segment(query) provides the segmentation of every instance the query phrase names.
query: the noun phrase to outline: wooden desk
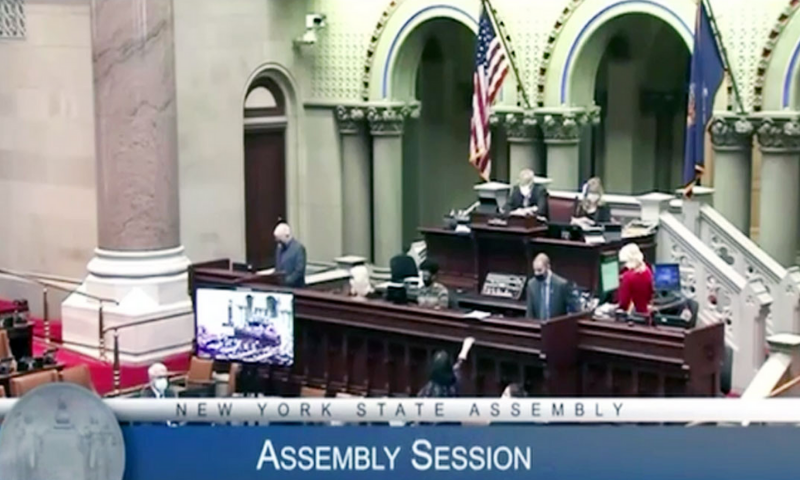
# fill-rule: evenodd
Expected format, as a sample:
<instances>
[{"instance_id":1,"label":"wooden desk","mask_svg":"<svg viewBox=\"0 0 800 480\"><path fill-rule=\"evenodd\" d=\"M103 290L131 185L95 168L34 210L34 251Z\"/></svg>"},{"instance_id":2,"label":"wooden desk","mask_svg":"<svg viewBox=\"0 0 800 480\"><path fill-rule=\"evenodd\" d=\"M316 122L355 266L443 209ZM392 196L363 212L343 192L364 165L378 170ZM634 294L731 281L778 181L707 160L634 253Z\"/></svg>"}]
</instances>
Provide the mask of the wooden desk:
<instances>
[{"instance_id":1,"label":"wooden desk","mask_svg":"<svg viewBox=\"0 0 800 480\"><path fill-rule=\"evenodd\" d=\"M360 301L342 295L295 289L295 364L291 367L260 367L270 394L297 395L303 386L325 389L331 394L342 393L379 396L413 396L425 383L431 358L441 348L456 356L464 337L473 336L477 340L465 371L463 394L497 396L508 382L521 382L532 395L594 396L615 395L713 396L718 392L719 376L724 350L724 325L717 324L686 331L680 329L647 327L591 320L587 313L541 322L493 317L483 320L465 319L462 312L426 310L411 306L394 305L380 300ZM243 286L259 289L274 289L267 286L242 282ZM198 281L203 282L203 272L197 271Z\"/></svg>"},{"instance_id":2,"label":"wooden desk","mask_svg":"<svg viewBox=\"0 0 800 480\"><path fill-rule=\"evenodd\" d=\"M30 370L22 372L17 371L7 375L0 375L0 386L3 386L9 396L11 391L10 386L11 380L25 375L30 374L46 371L55 370L60 372L64 368L64 364L56 364L43 367L38 369Z\"/></svg>"},{"instance_id":3,"label":"wooden desk","mask_svg":"<svg viewBox=\"0 0 800 480\"><path fill-rule=\"evenodd\" d=\"M420 228L426 242L428 258L435 260L440 266L440 281L448 287L470 291L476 293L480 292L487 273L494 272L527 276L532 276L532 260L539 253L545 253L550 257L553 270L560 275L574 282L580 287L596 293L599 289L600 265L603 258L610 256L616 257L621 247L628 243L638 243L649 264L655 262L656 248L655 235L622 239L596 244L548 238L546 227L538 224L525 226L512 225L506 226L496 226L485 223L471 223L471 233L463 234L441 228Z\"/></svg>"}]
</instances>

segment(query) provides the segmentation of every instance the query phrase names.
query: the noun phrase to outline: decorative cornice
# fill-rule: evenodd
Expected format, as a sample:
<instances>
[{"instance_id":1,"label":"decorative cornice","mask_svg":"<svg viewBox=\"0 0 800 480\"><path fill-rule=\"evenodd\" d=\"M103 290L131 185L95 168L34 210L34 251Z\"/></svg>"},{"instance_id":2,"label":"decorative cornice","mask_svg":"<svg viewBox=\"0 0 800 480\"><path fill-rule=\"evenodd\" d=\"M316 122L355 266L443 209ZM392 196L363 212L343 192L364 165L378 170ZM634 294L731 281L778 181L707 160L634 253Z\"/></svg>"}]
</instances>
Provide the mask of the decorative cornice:
<instances>
[{"instance_id":1,"label":"decorative cornice","mask_svg":"<svg viewBox=\"0 0 800 480\"><path fill-rule=\"evenodd\" d=\"M753 107L755 111L761 111L763 104L763 91L766 74L769 68L775 48L779 41L786 27L793 16L800 6L800 0L790 0L788 5L784 8L770 32L761 53L761 57L758 64L754 84L754 94Z\"/></svg>"},{"instance_id":2,"label":"decorative cornice","mask_svg":"<svg viewBox=\"0 0 800 480\"><path fill-rule=\"evenodd\" d=\"M562 111L555 110L551 111L540 111L541 120L538 124L541 126L545 141L548 143L571 143L579 141L582 127L589 124L598 124L600 109L597 107L591 107L587 109L573 109Z\"/></svg>"},{"instance_id":3,"label":"decorative cornice","mask_svg":"<svg viewBox=\"0 0 800 480\"><path fill-rule=\"evenodd\" d=\"M365 124L367 115L365 107L355 106L348 106L340 105L335 108L335 114L339 128L340 134L356 134L360 133L364 124Z\"/></svg>"},{"instance_id":4,"label":"decorative cornice","mask_svg":"<svg viewBox=\"0 0 800 480\"><path fill-rule=\"evenodd\" d=\"M762 151L774 151L795 152L800 151L800 123L796 116L767 116L759 118L760 122L757 128L756 132L759 144Z\"/></svg>"},{"instance_id":5,"label":"decorative cornice","mask_svg":"<svg viewBox=\"0 0 800 480\"><path fill-rule=\"evenodd\" d=\"M748 150L752 148L752 140L755 129L753 122L747 118L739 116L715 116L712 121L709 128L712 143L715 149L720 150Z\"/></svg>"},{"instance_id":6,"label":"decorative cornice","mask_svg":"<svg viewBox=\"0 0 800 480\"><path fill-rule=\"evenodd\" d=\"M528 110L520 112L498 112L497 115L498 124L501 124L509 141L526 142L533 141L537 136L537 129L538 121L533 111Z\"/></svg>"},{"instance_id":7,"label":"decorative cornice","mask_svg":"<svg viewBox=\"0 0 800 480\"><path fill-rule=\"evenodd\" d=\"M420 109L418 104L410 104L412 105L372 106L367 109L366 116L370 126L370 130L371 134L376 136L387 135L402 135L404 130L404 123L407 118L418 119Z\"/></svg>"},{"instance_id":8,"label":"decorative cornice","mask_svg":"<svg viewBox=\"0 0 800 480\"><path fill-rule=\"evenodd\" d=\"M384 31L389 19L396 9L402 0L392 0L382 14L372 34L364 63L362 77L362 87L361 96L363 101L368 101L371 76L371 71L374 61L374 55L378 45L380 38Z\"/></svg>"}]
</instances>

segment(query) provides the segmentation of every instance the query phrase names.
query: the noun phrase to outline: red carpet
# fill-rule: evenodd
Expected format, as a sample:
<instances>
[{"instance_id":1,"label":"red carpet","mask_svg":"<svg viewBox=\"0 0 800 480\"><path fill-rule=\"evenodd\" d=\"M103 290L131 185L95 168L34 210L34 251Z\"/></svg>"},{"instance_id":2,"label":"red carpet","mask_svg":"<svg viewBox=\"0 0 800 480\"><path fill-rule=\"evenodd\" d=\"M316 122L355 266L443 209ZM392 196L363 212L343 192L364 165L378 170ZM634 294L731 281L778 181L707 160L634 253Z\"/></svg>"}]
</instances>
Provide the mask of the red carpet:
<instances>
[{"instance_id":1,"label":"red carpet","mask_svg":"<svg viewBox=\"0 0 800 480\"><path fill-rule=\"evenodd\" d=\"M113 367L111 360L113 353L108 351L109 361L105 362L70 350L62 345L62 324L60 320L51 320L50 329L52 345L58 349L56 356L57 361L68 367L81 364L87 365L96 389L101 395L113 391ZM121 375L121 388L123 389L148 383L147 369L150 365L127 365L123 364L120 369ZM43 320L39 318L30 318L33 325L33 349L34 355L41 355L46 349ZM191 355L187 353L172 356L162 360L170 372L187 372ZM9 301L0 299L0 313L11 312L15 310L15 305Z\"/></svg>"}]
</instances>

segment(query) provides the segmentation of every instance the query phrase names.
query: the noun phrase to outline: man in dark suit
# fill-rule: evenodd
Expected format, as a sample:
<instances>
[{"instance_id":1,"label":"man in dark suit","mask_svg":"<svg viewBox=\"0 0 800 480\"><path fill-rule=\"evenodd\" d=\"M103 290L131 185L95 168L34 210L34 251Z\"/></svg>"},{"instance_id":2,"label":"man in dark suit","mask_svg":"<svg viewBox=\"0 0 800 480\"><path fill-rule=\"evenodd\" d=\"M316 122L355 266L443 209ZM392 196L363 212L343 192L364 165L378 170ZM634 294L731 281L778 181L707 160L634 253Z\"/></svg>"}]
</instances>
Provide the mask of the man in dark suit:
<instances>
[{"instance_id":1,"label":"man in dark suit","mask_svg":"<svg viewBox=\"0 0 800 480\"><path fill-rule=\"evenodd\" d=\"M536 207L536 215L543 217L548 218L548 194L546 188L542 185L536 185L534 173L531 169L525 169L520 172L518 185L513 188L506 208L509 212L515 210Z\"/></svg>"},{"instance_id":2,"label":"man in dark suit","mask_svg":"<svg viewBox=\"0 0 800 480\"><path fill-rule=\"evenodd\" d=\"M285 223L281 223L274 229L274 235L277 245L275 259L275 272L282 275L283 285L296 288L301 288L305 286L306 259L306 251L304 246L292 236L291 228Z\"/></svg>"},{"instance_id":3,"label":"man in dark suit","mask_svg":"<svg viewBox=\"0 0 800 480\"><path fill-rule=\"evenodd\" d=\"M168 371L165 365L161 363L155 363L148 368L148 375L150 383L139 392L139 397L144 398L177 398L178 396L175 391L169 388Z\"/></svg>"},{"instance_id":4,"label":"man in dark suit","mask_svg":"<svg viewBox=\"0 0 800 480\"><path fill-rule=\"evenodd\" d=\"M533 261L533 268L534 276L529 280L527 288L527 300L526 317L540 320L544 320L565 315L571 313L573 302L573 290L569 282L551 271L549 257L541 252Z\"/></svg>"}]
</instances>

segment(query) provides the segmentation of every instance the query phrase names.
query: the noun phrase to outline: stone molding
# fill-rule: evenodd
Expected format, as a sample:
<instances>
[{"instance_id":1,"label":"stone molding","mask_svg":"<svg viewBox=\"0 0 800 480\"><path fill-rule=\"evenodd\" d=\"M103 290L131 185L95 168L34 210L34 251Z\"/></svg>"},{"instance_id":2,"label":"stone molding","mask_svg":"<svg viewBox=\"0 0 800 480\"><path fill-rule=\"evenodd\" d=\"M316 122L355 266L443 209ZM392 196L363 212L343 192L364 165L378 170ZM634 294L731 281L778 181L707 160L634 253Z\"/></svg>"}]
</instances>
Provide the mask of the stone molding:
<instances>
[{"instance_id":1,"label":"stone molding","mask_svg":"<svg viewBox=\"0 0 800 480\"><path fill-rule=\"evenodd\" d=\"M579 141L582 128L586 125L593 125L598 123L600 119L600 110L597 106L584 109L582 108L577 109L541 110L537 112L542 119L538 122L541 126L545 142L550 143L576 143Z\"/></svg>"},{"instance_id":2,"label":"stone molding","mask_svg":"<svg viewBox=\"0 0 800 480\"><path fill-rule=\"evenodd\" d=\"M360 133L366 123L367 113L367 107L357 106L348 106L340 105L335 107L335 115L340 134L347 135L354 135Z\"/></svg>"},{"instance_id":3,"label":"stone molding","mask_svg":"<svg viewBox=\"0 0 800 480\"><path fill-rule=\"evenodd\" d=\"M752 141L755 131L755 127L753 123L750 119L740 116L730 115L723 115L721 116L716 116L712 119L709 130L713 147L717 150L748 150L752 148Z\"/></svg>"},{"instance_id":4,"label":"stone molding","mask_svg":"<svg viewBox=\"0 0 800 480\"><path fill-rule=\"evenodd\" d=\"M800 122L797 115L787 115L777 115L760 117L756 132L761 150L767 152L771 151L786 152L796 152L800 151Z\"/></svg>"},{"instance_id":5,"label":"stone molding","mask_svg":"<svg viewBox=\"0 0 800 480\"><path fill-rule=\"evenodd\" d=\"M367 119L369 123L371 134L375 136L383 136L402 135L404 131L404 123L407 118L414 119L419 118L419 113L420 109L418 104L408 104L404 105L376 106L368 107L366 114Z\"/></svg>"},{"instance_id":6,"label":"stone molding","mask_svg":"<svg viewBox=\"0 0 800 480\"><path fill-rule=\"evenodd\" d=\"M540 136L536 127L539 123L534 111L530 110L525 110L518 112L496 112L492 117L496 116L497 123L503 127L510 142L532 142Z\"/></svg>"}]
</instances>

